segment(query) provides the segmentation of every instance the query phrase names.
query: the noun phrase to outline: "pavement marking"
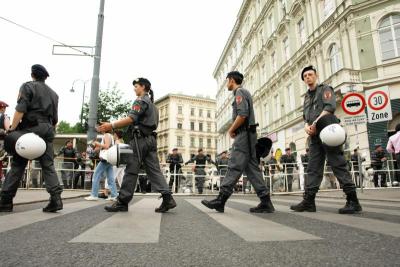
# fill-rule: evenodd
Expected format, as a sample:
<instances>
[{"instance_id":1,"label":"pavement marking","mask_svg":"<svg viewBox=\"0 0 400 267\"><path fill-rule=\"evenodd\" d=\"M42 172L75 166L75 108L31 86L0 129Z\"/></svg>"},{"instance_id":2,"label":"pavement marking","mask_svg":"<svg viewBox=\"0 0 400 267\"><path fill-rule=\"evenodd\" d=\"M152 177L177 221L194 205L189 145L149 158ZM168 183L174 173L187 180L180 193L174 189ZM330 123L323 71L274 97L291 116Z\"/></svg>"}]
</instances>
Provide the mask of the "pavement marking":
<instances>
[{"instance_id":1,"label":"pavement marking","mask_svg":"<svg viewBox=\"0 0 400 267\"><path fill-rule=\"evenodd\" d=\"M388 235L396 237L400 237L400 224L394 223L373 219L340 214L318 211L316 213L304 212L295 212L290 210L288 206L278 205L274 204L275 208L280 212L289 213L295 215L313 219L327 222L334 223L367 231ZM237 199L233 199L230 201L250 205L254 205L259 203L257 201L243 200Z\"/></svg>"},{"instance_id":2,"label":"pavement marking","mask_svg":"<svg viewBox=\"0 0 400 267\"><path fill-rule=\"evenodd\" d=\"M41 210L43 209L38 209L22 212L12 213L8 215L0 216L0 233L11 230L15 229L32 224L38 222L47 220L58 217L75 212L102 204L105 202L98 201L94 202L85 201L73 202L75 203L64 204L63 210L56 213L46 213Z\"/></svg>"},{"instance_id":3,"label":"pavement marking","mask_svg":"<svg viewBox=\"0 0 400 267\"><path fill-rule=\"evenodd\" d=\"M72 243L150 243L158 243L160 230L161 218L161 213L155 213L154 208L161 203L159 199L151 199L145 198L130 206L128 212L119 212L107 219L91 228L69 241Z\"/></svg>"},{"instance_id":4,"label":"pavement marking","mask_svg":"<svg viewBox=\"0 0 400 267\"><path fill-rule=\"evenodd\" d=\"M363 210L363 211L368 212L378 213L388 215L400 216L400 210L396 210L384 209L380 208L366 207L362 206ZM316 204L317 208L319 207L338 208L338 209L343 207L346 201L342 201L341 200L342 204L336 203L338 204L332 203L325 203L319 202L317 198L316 200ZM277 202L282 202L287 203L296 204L296 201L290 200L280 199L278 198L274 200ZM363 201L360 201L360 204L363 205Z\"/></svg>"},{"instance_id":5,"label":"pavement marking","mask_svg":"<svg viewBox=\"0 0 400 267\"><path fill-rule=\"evenodd\" d=\"M222 225L227 228L246 241L251 242L274 241L287 241L310 240L320 240L321 238L295 229L281 224L240 211L231 208L225 207L225 213L219 213L214 210L211 210L201 204L201 200L197 199L184 199L189 203L203 212Z\"/></svg>"}]
</instances>

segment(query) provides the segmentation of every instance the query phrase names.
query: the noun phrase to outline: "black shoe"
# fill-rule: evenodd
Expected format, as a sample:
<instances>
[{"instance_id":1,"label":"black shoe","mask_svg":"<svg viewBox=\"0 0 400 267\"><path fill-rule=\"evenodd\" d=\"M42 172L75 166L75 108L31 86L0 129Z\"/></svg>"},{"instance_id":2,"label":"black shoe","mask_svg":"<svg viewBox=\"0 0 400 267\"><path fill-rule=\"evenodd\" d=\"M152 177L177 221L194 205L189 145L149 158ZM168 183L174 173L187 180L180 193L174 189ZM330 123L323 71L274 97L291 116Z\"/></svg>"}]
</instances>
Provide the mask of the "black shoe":
<instances>
[{"instance_id":1,"label":"black shoe","mask_svg":"<svg viewBox=\"0 0 400 267\"><path fill-rule=\"evenodd\" d=\"M359 203L356 192L355 191L347 194L347 201L344 207L340 209L339 208L339 213L342 214L352 214L363 211L362 210L362 208L360 204Z\"/></svg>"},{"instance_id":2,"label":"black shoe","mask_svg":"<svg viewBox=\"0 0 400 267\"><path fill-rule=\"evenodd\" d=\"M128 205L121 202L117 199L113 204L109 206L105 206L104 209L108 212L127 212L128 210Z\"/></svg>"},{"instance_id":3,"label":"black shoe","mask_svg":"<svg viewBox=\"0 0 400 267\"><path fill-rule=\"evenodd\" d=\"M0 201L0 212L12 212L13 210L13 204L12 199L7 199L1 198Z\"/></svg>"},{"instance_id":4,"label":"black shoe","mask_svg":"<svg viewBox=\"0 0 400 267\"><path fill-rule=\"evenodd\" d=\"M270 198L270 196L269 194L259 199L261 200L261 201L258 206L251 208L250 207L250 212L255 213L273 213L275 210Z\"/></svg>"},{"instance_id":5,"label":"black shoe","mask_svg":"<svg viewBox=\"0 0 400 267\"><path fill-rule=\"evenodd\" d=\"M171 209L175 208L177 205L171 194L163 194L162 196L163 200L160 206L161 207L156 208L155 211L156 212L160 213L164 213Z\"/></svg>"},{"instance_id":6,"label":"black shoe","mask_svg":"<svg viewBox=\"0 0 400 267\"><path fill-rule=\"evenodd\" d=\"M229 197L230 196L223 195L221 192L216 199L210 201L206 200L202 200L201 202L202 204L210 209L214 209L219 212L223 213L224 211L224 207L226 202Z\"/></svg>"},{"instance_id":7,"label":"black shoe","mask_svg":"<svg viewBox=\"0 0 400 267\"><path fill-rule=\"evenodd\" d=\"M106 199L109 197L107 196L103 193L99 193L98 196L98 198Z\"/></svg>"},{"instance_id":8,"label":"black shoe","mask_svg":"<svg viewBox=\"0 0 400 267\"><path fill-rule=\"evenodd\" d=\"M316 212L315 199L315 194L311 193L304 193L303 198L303 199L299 204L290 206L290 209L295 211L298 212L305 212L303 211L312 212Z\"/></svg>"},{"instance_id":9,"label":"black shoe","mask_svg":"<svg viewBox=\"0 0 400 267\"><path fill-rule=\"evenodd\" d=\"M54 194L56 195L51 195L50 200L48 204L44 209L43 207L43 212L55 212L63 209L63 202L62 204L61 194Z\"/></svg>"}]
</instances>

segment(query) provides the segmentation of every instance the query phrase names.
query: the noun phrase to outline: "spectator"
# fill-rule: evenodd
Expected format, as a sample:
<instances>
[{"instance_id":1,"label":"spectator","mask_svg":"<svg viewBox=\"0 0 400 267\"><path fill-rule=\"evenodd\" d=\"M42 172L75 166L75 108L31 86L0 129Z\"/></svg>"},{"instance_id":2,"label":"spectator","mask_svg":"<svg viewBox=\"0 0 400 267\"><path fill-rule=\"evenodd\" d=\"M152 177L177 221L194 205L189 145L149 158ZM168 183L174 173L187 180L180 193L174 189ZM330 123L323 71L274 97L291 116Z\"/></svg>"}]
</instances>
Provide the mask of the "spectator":
<instances>
[{"instance_id":1,"label":"spectator","mask_svg":"<svg viewBox=\"0 0 400 267\"><path fill-rule=\"evenodd\" d=\"M78 169L75 173L74 177L73 188L76 189L78 188L78 182L80 178L80 189L84 189L85 178L86 170L86 166L88 162L86 152L82 152L81 154L78 153L77 161Z\"/></svg>"},{"instance_id":2,"label":"spectator","mask_svg":"<svg viewBox=\"0 0 400 267\"><path fill-rule=\"evenodd\" d=\"M400 181L400 123L396 125L395 129L396 133L390 137L387 146L387 150L389 153L393 153L395 154L396 164L394 164L395 167L397 171L396 170L397 176L396 174L397 180L399 183ZM397 164L397 168L396 166Z\"/></svg>"},{"instance_id":3,"label":"spectator","mask_svg":"<svg viewBox=\"0 0 400 267\"><path fill-rule=\"evenodd\" d=\"M280 160L281 164L283 164L283 169L286 176L285 182L286 180L287 182L287 186L288 192L292 192L293 174L294 169L296 166L296 160L293 154L291 154L291 150L290 148L286 148L285 150L285 154L282 156Z\"/></svg>"},{"instance_id":4,"label":"spectator","mask_svg":"<svg viewBox=\"0 0 400 267\"><path fill-rule=\"evenodd\" d=\"M373 177L375 187L379 187L379 175L380 177L380 186L382 187L386 187L386 174L384 170L383 171L383 166L387 159L385 152L382 146L380 145L376 145L375 147L375 151L372 153L371 158L371 165L374 170L374 179Z\"/></svg>"},{"instance_id":5,"label":"spectator","mask_svg":"<svg viewBox=\"0 0 400 267\"><path fill-rule=\"evenodd\" d=\"M114 178L113 166L109 163L104 160L101 160L96 167L95 171L93 175L93 180L91 194L90 196L85 198L85 199L90 201L94 201L98 200L100 180L104 174L106 174L107 182L109 187L111 191L111 196L107 199L112 201L116 201L117 193L116 186ZM93 144L97 149L104 150L109 149L114 143L113 136L109 133L104 133L101 143L94 141Z\"/></svg>"},{"instance_id":6,"label":"spectator","mask_svg":"<svg viewBox=\"0 0 400 267\"><path fill-rule=\"evenodd\" d=\"M78 165L76 159L78 155L79 154L75 148L73 148L73 144L71 140L67 140L69 141L66 141L65 145L59 152L57 156L63 155L63 169L61 172L62 179L64 188L71 188L71 185L74 171L73 170L78 167Z\"/></svg>"},{"instance_id":7,"label":"spectator","mask_svg":"<svg viewBox=\"0 0 400 267\"><path fill-rule=\"evenodd\" d=\"M121 186L123 181L124 171L125 171L125 167L114 167L114 171L115 179L118 183L121 188ZM122 144L124 143L122 130L121 132L120 130L115 130L113 136L115 145L116 144Z\"/></svg>"},{"instance_id":8,"label":"spectator","mask_svg":"<svg viewBox=\"0 0 400 267\"><path fill-rule=\"evenodd\" d=\"M220 178L220 184L222 184L222 181L225 176L228 169L228 163L229 159L227 153L227 151L223 151L220 155L219 159L217 161L217 168Z\"/></svg>"},{"instance_id":9,"label":"spectator","mask_svg":"<svg viewBox=\"0 0 400 267\"><path fill-rule=\"evenodd\" d=\"M177 148L172 149L172 154L169 154L166 162L170 164L169 167L170 178L169 183L169 187L172 192L172 189L174 182L175 184L175 192L179 192L178 191L180 184L180 180L182 176L181 164L183 163L183 159Z\"/></svg>"},{"instance_id":10,"label":"spectator","mask_svg":"<svg viewBox=\"0 0 400 267\"><path fill-rule=\"evenodd\" d=\"M205 169L206 165L207 162L215 165L215 163L211 158L209 155L205 155L202 148L198 149L198 154L192 158L192 159L185 163L185 165L195 162L195 166L193 168L195 175L196 186L199 194L202 194L203 192L204 183L206 175Z\"/></svg>"},{"instance_id":11,"label":"spectator","mask_svg":"<svg viewBox=\"0 0 400 267\"><path fill-rule=\"evenodd\" d=\"M5 114L6 109L9 105L2 101L0 101L0 180L3 180L3 169L2 171L3 164L3 160L6 158L7 154L5 150L4 149L4 139L6 130L8 130L10 126L10 121L9 117Z\"/></svg>"}]
</instances>

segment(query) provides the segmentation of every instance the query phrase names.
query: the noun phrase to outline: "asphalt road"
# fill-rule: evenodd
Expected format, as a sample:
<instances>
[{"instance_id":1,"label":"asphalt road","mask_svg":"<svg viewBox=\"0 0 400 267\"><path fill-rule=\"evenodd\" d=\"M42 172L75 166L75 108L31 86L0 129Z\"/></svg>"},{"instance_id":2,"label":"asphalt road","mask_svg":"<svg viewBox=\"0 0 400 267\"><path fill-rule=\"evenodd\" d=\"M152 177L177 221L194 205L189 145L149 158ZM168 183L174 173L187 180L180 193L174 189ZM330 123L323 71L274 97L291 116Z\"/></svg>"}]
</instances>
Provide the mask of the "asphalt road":
<instances>
[{"instance_id":1,"label":"asphalt road","mask_svg":"<svg viewBox=\"0 0 400 267\"><path fill-rule=\"evenodd\" d=\"M178 208L166 214L157 214L152 211L161 202L155 197L136 196L133 201L128 213L109 214L104 211L105 201L91 202L79 199L65 201L65 209L58 214L44 214L39 209L46 204L42 203L15 206L15 213L0 213L0 266L7 266L396 266L400 266L400 203L372 201L362 203L365 211L358 215L337 215L337 207L344 204L342 199L318 199L317 205L318 213L293 213L288 208L289 203L296 203L301 197L284 196L272 198L277 210L274 214L265 214L253 215L248 212L249 207L258 202L256 197L234 197L228 201L225 215L203 209L198 197L177 197Z\"/></svg>"}]
</instances>

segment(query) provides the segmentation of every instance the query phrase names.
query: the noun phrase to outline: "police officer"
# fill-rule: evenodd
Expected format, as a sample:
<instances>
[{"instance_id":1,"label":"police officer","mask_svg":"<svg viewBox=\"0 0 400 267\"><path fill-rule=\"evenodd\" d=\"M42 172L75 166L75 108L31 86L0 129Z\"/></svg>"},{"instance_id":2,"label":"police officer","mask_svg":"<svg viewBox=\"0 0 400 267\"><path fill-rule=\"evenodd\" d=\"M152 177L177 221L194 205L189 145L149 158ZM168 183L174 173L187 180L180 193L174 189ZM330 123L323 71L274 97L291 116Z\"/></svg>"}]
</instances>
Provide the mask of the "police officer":
<instances>
[{"instance_id":1,"label":"police officer","mask_svg":"<svg viewBox=\"0 0 400 267\"><path fill-rule=\"evenodd\" d=\"M206 165L207 162L215 165L215 163L209 156L204 154L202 148L198 148L198 154L184 164L186 165L190 163L196 163L194 170L195 176L196 186L198 189L198 193L201 194L203 193L203 189L205 180L206 173L205 169Z\"/></svg>"},{"instance_id":2,"label":"police officer","mask_svg":"<svg viewBox=\"0 0 400 267\"><path fill-rule=\"evenodd\" d=\"M310 137L308 172L308 176L305 182L304 200L297 205L292 205L290 208L295 211L301 212L305 211L316 212L315 201L315 196L318 191L323 178L324 164L327 156L328 162L347 196L347 200L346 204L343 208L339 209L339 213L345 214L349 214L361 211L362 209L357 197L355 186L347 169L347 164L340 147L331 148L323 145L316 127L318 121L326 115L330 115L334 113L336 108L336 103L335 94L331 86L323 84L317 84L317 71L312 65L302 69L301 78L309 88L305 96L304 103L303 116L305 123L305 131Z\"/></svg>"},{"instance_id":3,"label":"police officer","mask_svg":"<svg viewBox=\"0 0 400 267\"><path fill-rule=\"evenodd\" d=\"M106 211L111 212L128 211L128 204L133 197L134 189L138 179L138 175L141 164L144 164L148 179L151 181L152 188L162 194L163 200L161 206L155 209L156 212L165 212L177 206L172 196L165 179L161 171L159 160L157 154L156 130L158 125L158 111L153 102L154 97L150 81L144 78L137 78L133 83L137 98L134 102L128 116L119 120L112 122L104 123L99 127L99 131L109 131L112 129L129 126L129 130L132 134L129 142L133 149L133 153L127 164L119 195L113 205L105 207Z\"/></svg>"},{"instance_id":4,"label":"police officer","mask_svg":"<svg viewBox=\"0 0 400 267\"><path fill-rule=\"evenodd\" d=\"M380 182L380 187L387 187L386 182L386 172L384 169L384 165L387 161L387 156L383 147L379 144L375 146L375 150L371 155L371 165L374 170L374 174L373 178L374 184L375 187L379 187L379 175L381 179Z\"/></svg>"},{"instance_id":5,"label":"police officer","mask_svg":"<svg viewBox=\"0 0 400 267\"><path fill-rule=\"evenodd\" d=\"M172 187L175 181L175 192L178 192L180 181L182 175L181 164L183 163L183 159L181 154L179 153L177 148L172 149L172 154L169 154L167 158L166 162L170 164L169 167L170 174L169 187L172 191Z\"/></svg>"},{"instance_id":6,"label":"police officer","mask_svg":"<svg viewBox=\"0 0 400 267\"><path fill-rule=\"evenodd\" d=\"M61 197L62 190L54 167L53 142L55 131L55 127L58 121L58 96L50 87L45 84L45 81L49 75L46 69L41 65L33 65L31 69L31 76L33 81L24 83L20 89L15 113L10 127L9 132L16 130L24 132L32 132L40 136L46 143L46 151L39 159L41 166L46 188L51 197L48 205L42 210L45 212L55 212L63 208ZM24 173L28 160L16 154L12 158L11 168L7 175L1 191L0 207L0 211L12 211L13 207L13 202L12 202Z\"/></svg>"},{"instance_id":7,"label":"police officer","mask_svg":"<svg viewBox=\"0 0 400 267\"><path fill-rule=\"evenodd\" d=\"M227 74L227 86L228 90L233 92L234 96L234 100L232 104L233 112L233 122L228 131L228 133L234 141L226 175L224 178L220 188L220 193L216 199L209 201L203 199L202 204L211 209L215 209L219 212L224 212L225 203L232 193L234 187L244 171L245 171L249 180L253 186L261 202L258 206L250 209L250 212L264 212L271 213L275 211L271 201L268 187L264 184L262 172L259 167L259 162L256 156L256 148L257 138L255 118L252 99L250 92L242 87L243 75L237 71L232 71Z\"/></svg>"},{"instance_id":8,"label":"police officer","mask_svg":"<svg viewBox=\"0 0 400 267\"><path fill-rule=\"evenodd\" d=\"M5 113L6 109L8 106L8 104L2 101L0 101L0 178L2 181L3 177L3 160L7 155L7 154L4 148L4 139L6 132L9 128L10 124L9 118Z\"/></svg>"},{"instance_id":9,"label":"police officer","mask_svg":"<svg viewBox=\"0 0 400 267\"><path fill-rule=\"evenodd\" d=\"M283 168L286 175L285 184L287 180L287 188L288 192L292 192L293 175L294 169L296 167L296 159L292 153L290 148L286 148L285 150L285 154L281 157L280 162L282 165L283 163Z\"/></svg>"}]
</instances>

